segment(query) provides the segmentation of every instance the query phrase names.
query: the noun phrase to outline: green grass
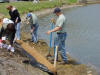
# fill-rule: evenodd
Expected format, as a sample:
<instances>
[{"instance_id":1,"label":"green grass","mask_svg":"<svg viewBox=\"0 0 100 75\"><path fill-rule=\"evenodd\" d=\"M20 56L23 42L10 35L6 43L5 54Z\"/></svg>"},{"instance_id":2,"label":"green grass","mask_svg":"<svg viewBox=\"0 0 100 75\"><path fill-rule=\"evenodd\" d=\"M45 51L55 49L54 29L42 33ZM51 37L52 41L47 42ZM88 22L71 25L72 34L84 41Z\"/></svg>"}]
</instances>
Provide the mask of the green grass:
<instances>
[{"instance_id":1,"label":"green grass","mask_svg":"<svg viewBox=\"0 0 100 75\"><path fill-rule=\"evenodd\" d=\"M47 1L41 1L40 3L36 4L35 4L32 2L27 1L29 2L18 2L4 3L0 3L0 13L7 17L9 17L8 10L7 12L6 6L8 5L12 5L16 7L21 15L25 13L29 12L29 10L36 11L41 10L47 8L52 8L57 6L61 6L62 3L57 0L55 0L51 2ZM67 1L70 2L75 2L75 0L69 0L71 1ZM64 0L62 1L66 2L67 0L66 1ZM45 11L44 10L44 12L45 12Z\"/></svg>"},{"instance_id":2,"label":"green grass","mask_svg":"<svg viewBox=\"0 0 100 75\"><path fill-rule=\"evenodd\" d=\"M25 13L29 12L29 10L35 11L47 8L53 8L53 7L61 5L61 3L59 3L56 1L51 2L46 1L42 2L41 2L37 4L33 4L32 2L20 2L6 3L0 3L0 13L5 14L3 15L8 17L8 12L6 8L7 5L12 5L16 7L19 11L19 12L21 15Z\"/></svg>"},{"instance_id":3,"label":"green grass","mask_svg":"<svg viewBox=\"0 0 100 75\"><path fill-rule=\"evenodd\" d=\"M72 3L76 3L78 1L76 0L67 0L67 3L71 4Z\"/></svg>"}]
</instances>

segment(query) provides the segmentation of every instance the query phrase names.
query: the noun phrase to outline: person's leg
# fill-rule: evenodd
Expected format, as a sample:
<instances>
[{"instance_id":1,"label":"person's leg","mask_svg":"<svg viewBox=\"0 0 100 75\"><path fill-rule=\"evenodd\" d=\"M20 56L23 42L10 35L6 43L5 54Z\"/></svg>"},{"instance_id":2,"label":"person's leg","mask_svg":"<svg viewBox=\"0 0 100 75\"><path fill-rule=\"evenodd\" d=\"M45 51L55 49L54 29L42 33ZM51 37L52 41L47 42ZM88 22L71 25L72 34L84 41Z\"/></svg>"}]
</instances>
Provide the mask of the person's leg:
<instances>
[{"instance_id":1,"label":"person's leg","mask_svg":"<svg viewBox=\"0 0 100 75\"><path fill-rule=\"evenodd\" d=\"M65 46L66 34L65 32L64 34L60 34L59 36L59 40L60 40L58 49L60 54L61 54L62 59L66 64L67 60L66 51Z\"/></svg>"},{"instance_id":2,"label":"person's leg","mask_svg":"<svg viewBox=\"0 0 100 75\"><path fill-rule=\"evenodd\" d=\"M37 43L38 39L38 38L37 34L39 25L36 25L35 29L34 30L32 35L32 39L35 41L32 42Z\"/></svg>"},{"instance_id":3,"label":"person's leg","mask_svg":"<svg viewBox=\"0 0 100 75\"><path fill-rule=\"evenodd\" d=\"M32 42L34 42L34 33L32 32L31 34Z\"/></svg>"},{"instance_id":4,"label":"person's leg","mask_svg":"<svg viewBox=\"0 0 100 75\"><path fill-rule=\"evenodd\" d=\"M8 36L8 39L10 43L11 46L13 46L13 43L15 36L16 31L11 32Z\"/></svg>"},{"instance_id":5,"label":"person's leg","mask_svg":"<svg viewBox=\"0 0 100 75\"><path fill-rule=\"evenodd\" d=\"M14 49L13 43L15 36L16 31L13 31L13 33L12 31L10 35L9 33L9 38L8 39L10 43L10 44L7 49L11 51L12 52L16 51Z\"/></svg>"},{"instance_id":6,"label":"person's leg","mask_svg":"<svg viewBox=\"0 0 100 75\"><path fill-rule=\"evenodd\" d=\"M17 23L16 28L16 39L19 40L20 40L20 23Z\"/></svg>"},{"instance_id":7,"label":"person's leg","mask_svg":"<svg viewBox=\"0 0 100 75\"><path fill-rule=\"evenodd\" d=\"M34 32L31 33L32 37L32 42L36 43L35 42L35 38L36 40L34 33Z\"/></svg>"},{"instance_id":8,"label":"person's leg","mask_svg":"<svg viewBox=\"0 0 100 75\"><path fill-rule=\"evenodd\" d=\"M2 26L0 33L0 38L1 40L4 30L4 28Z\"/></svg>"}]
</instances>

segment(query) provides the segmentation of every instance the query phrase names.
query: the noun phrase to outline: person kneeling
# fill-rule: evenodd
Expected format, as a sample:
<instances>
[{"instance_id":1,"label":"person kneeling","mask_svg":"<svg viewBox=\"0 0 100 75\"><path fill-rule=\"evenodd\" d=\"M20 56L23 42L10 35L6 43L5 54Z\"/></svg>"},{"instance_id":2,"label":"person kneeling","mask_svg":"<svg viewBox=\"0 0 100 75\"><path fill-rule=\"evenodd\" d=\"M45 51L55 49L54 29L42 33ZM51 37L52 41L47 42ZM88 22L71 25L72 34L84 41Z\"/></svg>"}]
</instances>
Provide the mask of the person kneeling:
<instances>
[{"instance_id":1,"label":"person kneeling","mask_svg":"<svg viewBox=\"0 0 100 75\"><path fill-rule=\"evenodd\" d=\"M13 42L15 37L16 29L15 31L15 26L13 22L13 21L10 20L6 18L4 18L2 22L3 22L2 25L0 32L0 39L5 40L7 40L4 38L8 38L8 40L10 44L11 45L8 45L7 49L11 51L12 52L14 52L15 51L13 46Z\"/></svg>"}]
</instances>

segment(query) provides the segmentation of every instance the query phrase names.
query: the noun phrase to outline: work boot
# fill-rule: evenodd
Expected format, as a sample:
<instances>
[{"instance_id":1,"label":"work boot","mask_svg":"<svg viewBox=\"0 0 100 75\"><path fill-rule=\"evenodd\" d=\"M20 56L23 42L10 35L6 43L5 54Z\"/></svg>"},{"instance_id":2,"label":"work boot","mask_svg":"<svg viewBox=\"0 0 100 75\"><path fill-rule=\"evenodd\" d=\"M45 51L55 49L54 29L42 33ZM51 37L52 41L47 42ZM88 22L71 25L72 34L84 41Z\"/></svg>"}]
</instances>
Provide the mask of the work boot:
<instances>
[{"instance_id":1,"label":"work boot","mask_svg":"<svg viewBox=\"0 0 100 75\"><path fill-rule=\"evenodd\" d=\"M30 64L30 60L26 60L22 61L22 62L26 64Z\"/></svg>"},{"instance_id":2,"label":"work boot","mask_svg":"<svg viewBox=\"0 0 100 75\"><path fill-rule=\"evenodd\" d=\"M50 60L54 59L54 57L50 55L48 55L46 56L47 60L48 60L52 61Z\"/></svg>"}]
</instances>

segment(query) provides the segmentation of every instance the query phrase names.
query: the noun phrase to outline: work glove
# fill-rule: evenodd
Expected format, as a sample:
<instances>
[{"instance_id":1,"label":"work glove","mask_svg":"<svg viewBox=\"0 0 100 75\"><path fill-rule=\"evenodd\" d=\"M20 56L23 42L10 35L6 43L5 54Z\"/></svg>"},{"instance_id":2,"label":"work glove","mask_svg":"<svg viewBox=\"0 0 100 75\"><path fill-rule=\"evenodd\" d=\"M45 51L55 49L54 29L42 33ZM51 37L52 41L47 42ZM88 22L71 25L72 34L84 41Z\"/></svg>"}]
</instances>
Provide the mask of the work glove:
<instances>
[{"instance_id":1,"label":"work glove","mask_svg":"<svg viewBox=\"0 0 100 75\"><path fill-rule=\"evenodd\" d=\"M14 47L11 47L10 51L14 53L15 51Z\"/></svg>"},{"instance_id":2,"label":"work glove","mask_svg":"<svg viewBox=\"0 0 100 75\"><path fill-rule=\"evenodd\" d=\"M11 50L11 45L8 45L7 50Z\"/></svg>"}]
</instances>

